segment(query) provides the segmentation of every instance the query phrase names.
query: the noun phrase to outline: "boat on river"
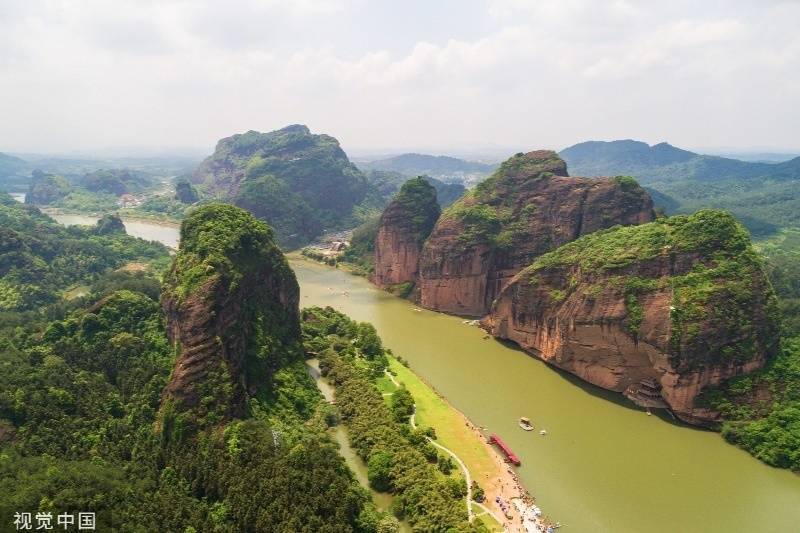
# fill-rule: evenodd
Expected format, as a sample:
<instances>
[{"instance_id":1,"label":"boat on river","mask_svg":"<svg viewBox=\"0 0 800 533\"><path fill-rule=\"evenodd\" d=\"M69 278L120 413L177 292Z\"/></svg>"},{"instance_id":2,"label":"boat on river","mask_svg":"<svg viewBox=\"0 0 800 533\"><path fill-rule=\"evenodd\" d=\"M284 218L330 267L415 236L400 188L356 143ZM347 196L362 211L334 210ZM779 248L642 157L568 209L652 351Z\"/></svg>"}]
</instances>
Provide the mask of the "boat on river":
<instances>
[{"instance_id":1,"label":"boat on river","mask_svg":"<svg viewBox=\"0 0 800 533\"><path fill-rule=\"evenodd\" d=\"M523 430L527 431L531 431L535 428L534 427L529 418L525 417L520 417L519 421L519 425Z\"/></svg>"},{"instance_id":2,"label":"boat on river","mask_svg":"<svg viewBox=\"0 0 800 533\"><path fill-rule=\"evenodd\" d=\"M510 448L500 437L495 434L492 434L489 439L489 443L497 445L506 458L507 462L509 462L516 466L520 466L521 462L514 452Z\"/></svg>"}]
</instances>

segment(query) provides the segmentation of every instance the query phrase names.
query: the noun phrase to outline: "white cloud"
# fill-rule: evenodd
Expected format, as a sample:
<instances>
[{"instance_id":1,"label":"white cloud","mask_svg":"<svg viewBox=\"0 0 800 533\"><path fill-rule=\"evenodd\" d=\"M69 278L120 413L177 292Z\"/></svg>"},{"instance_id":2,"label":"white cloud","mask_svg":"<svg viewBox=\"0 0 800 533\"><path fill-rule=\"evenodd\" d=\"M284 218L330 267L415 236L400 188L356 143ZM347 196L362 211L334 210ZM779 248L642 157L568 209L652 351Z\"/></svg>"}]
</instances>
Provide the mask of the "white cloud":
<instances>
[{"instance_id":1,"label":"white cloud","mask_svg":"<svg viewBox=\"0 0 800 533\"><path fill-rule=\"evenodd\" d=\"M684 145L797 147L797 125L800 121L800 35L795 31L800 9L797 2L633 2L474 0L485 10L481 21L462 19L456 9L436 39L418 34L413 23L375 23L385 6L375 2L246 0L231 2L78 2L34 1L22 3L0 0L4 31L0 38L0 150L55 150L106 145L211 145L219 137L249 129L269 129L300 121L341 138L347 147L455 147L459 145L562 146L590 138L640 138ZM420 19L428 13L423 3L408 5Z\"/></svg>"}]
</instances>

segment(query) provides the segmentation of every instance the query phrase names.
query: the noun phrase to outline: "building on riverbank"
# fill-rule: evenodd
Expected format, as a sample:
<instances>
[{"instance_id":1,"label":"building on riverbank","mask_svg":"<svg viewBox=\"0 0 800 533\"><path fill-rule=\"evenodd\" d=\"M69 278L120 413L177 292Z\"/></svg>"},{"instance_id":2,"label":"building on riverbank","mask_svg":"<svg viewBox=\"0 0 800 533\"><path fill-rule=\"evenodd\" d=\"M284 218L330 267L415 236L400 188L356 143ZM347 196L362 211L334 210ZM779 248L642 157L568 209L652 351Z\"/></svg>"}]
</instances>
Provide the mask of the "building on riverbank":
<instances>
[{"instance_id":1,"label":"building on riverbank","mask_svg":"<svg viewBox=\"0 0 800 533\"><path fill-rule=\"evenodd\" d=\"M633 402L638 405L647 408L666 408L668 407L661 394L661 385L653 378L643 378L639 383L630 385L625 391L624 395Z\"/></svg>"}]
</instances>

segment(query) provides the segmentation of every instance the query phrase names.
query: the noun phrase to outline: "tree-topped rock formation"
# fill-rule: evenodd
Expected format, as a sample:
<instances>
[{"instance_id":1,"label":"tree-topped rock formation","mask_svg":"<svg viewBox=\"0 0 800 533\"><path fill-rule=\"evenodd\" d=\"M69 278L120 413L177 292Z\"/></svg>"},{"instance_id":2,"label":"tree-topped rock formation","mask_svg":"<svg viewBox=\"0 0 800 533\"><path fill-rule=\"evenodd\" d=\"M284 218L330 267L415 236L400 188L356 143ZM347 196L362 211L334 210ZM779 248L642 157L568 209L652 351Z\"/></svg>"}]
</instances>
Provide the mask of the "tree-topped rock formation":
<instances>
[{"instance_id":1,"label":"tree-topped rock formation","mask_svg":"<svg viewBox=\"0 0 800 533\"><path fill-rule=\"evenodd\" d=\"M275 230L278 241L284 246L293 247L307 242L325 229L353 226L358 222L353 212L355 206L365 198L368 187L366 178L349 160L336 139L328 135L312 134L305 125L293 125L270 133L249 132L232 136L219 141L213 155L206 159L193 173L192 182L204 185L207 191L221 199L228 200L267 221Z\"/></svg>"},{"instance_id":2,"label":"tree-topped rock formation","mask_svg":"<svg viewBox=\"0 0 800 533\"><path fill-rule=\"evenodd\" d=\"M380 219L374 247L375 254L374 271L371 280L382 289L405 284L401 292L408 293L417 279L420 253L424 242L432 230L440 214L436 189L422 176L407 181L383 213Z\"/></svg>"},{"instance_id":3,"label":"tree-topped rock formation","mask_svg":"<svg viewBox=\"0 0 800 533\"><path fill-rule=\"evenodd\" d=\"M97 222L95 228L96 233L100 235L121 234L126 234L126 228L122 220L118 214L104 214Z\"/></svg>"},{"instance_id":4,"label":"tree-topped rock formation","mask_svg":"<svg viewBox=\"0 0 800 533\"><path fill-rule=\"evenodd\" d=\"M125 194L135 193L140 191L151 185L151 179L146 173L127 169L102 169L85 174L78 182L89 191L96 192L113 194L119 196Z\"/></svg>"},{"instance_id":5,"label":"tree-topped rock formation","mask_svg":"<svg viewBox=\"0 0 800 533\"><path fill-rule=\"evenodd\" d=\"M651 197L630 177L622 177L593 179L568 177L566 163L553 151L535 151L525 154L520 153L505 161L495 173L444 211L423 248L420 261L418 286L420 303L427 308L463 315L483 316L501 289L513 276L537 257L583 235L616 225L640 224L654 220Z\"/></svg>"},{"instance_id":6,"label":"tree-topped rock formation","mask_svg":"<svg viewBox=\"0 0 800 533\"><path fill-rule=\"evenodd\" d=\"M31 181L25 197L25 203L30 204L34 204L45 205L53 203L68 195L70 191L70 187L67 181L62 176L45 173L40 170L34 170L31 175Z\"/></svg>"},{"instance_id":7,"label":"tree-topped rock formation","mask_svg":"<svg viewBox=\"0 0 800 533\"><path fill-rule=\"evenodd\" d=\"M516 342L527 351L598 386L620 392L637 388L644 381L654 379L664 401L681 419L694 424L715 424L720 414L695 404L696 397L706 388L732 377L759 370L778 348L779 322L776 297L745 229L727 212L709 210L686 216L663 218L642 226L618 227L592 233L540 257L518 274L499 294L483 324L493 335Z\"/></svg>"},{"instance_id":8,"label":"tree-topped rock formation","mask_svg":"<svg viewBox=\"0 0 800 533\"><path fill-rule=\"evenodd\" d=\"M180 179L176 182L175 189L176 190L175 199L185 204L191 204L197 202L199 199L199 195L197 190L187 179Z\"/></svg>"},{"instance_id":9,"label":"tree-topped rock formation","mask_svg":"<svg viewBox=\"0 0 800 533\"><path fill-rule=\"evenodd\" d=\"M176 344L177 358L171 379L164 391L162 406L164 431L168 433L182 431L187 425L206 426L244 415L248 398L269 396L271 389L270 378L280 366L297 353L296 346L299 336L298 306L299 288L293 272L275 242L270 228L242 209L230 205L212 204L197 209L182 223L180 247L165 281L162 301L167 321L168 337Z\"/></svg>"}]
</instances>

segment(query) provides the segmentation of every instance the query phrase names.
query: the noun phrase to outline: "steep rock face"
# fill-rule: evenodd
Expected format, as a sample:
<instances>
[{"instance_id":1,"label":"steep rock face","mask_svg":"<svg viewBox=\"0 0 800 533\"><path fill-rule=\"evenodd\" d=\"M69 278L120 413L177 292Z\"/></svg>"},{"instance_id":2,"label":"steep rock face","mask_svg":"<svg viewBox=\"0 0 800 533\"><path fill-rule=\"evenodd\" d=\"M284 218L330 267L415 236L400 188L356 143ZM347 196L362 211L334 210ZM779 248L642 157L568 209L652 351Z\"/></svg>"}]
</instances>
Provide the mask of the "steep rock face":
<instances>
[{"instance_id":1,"label":"steep rock face","mask_svg":"<svg viewBox=\"0 0 800 533\"><path fill-rule=\"evenodd\" d=\"M294 353L299 334L299 288L293 272L273 241L271 229L246 212L233 206L213 204L196 209L184 222L181 229L181 244L165 283L161 301L167 318L168 337L176 344L177 357L171 379L163 393L162 408L165 412L165 420L173 420L175 413L187 413L192 423L199 426L208 425L243 415L248 398L269 395L270 378L283 361Z\"/></svg>"},{"instance_id":2,"label":"steep rock face","mask_svg":"<svg viewBox=\"0 0 800 533\"><path fill-rule=\"evenodd\" d=\"M202 184L208 193L248 210L272 226L280 243L292 247L305 243L326 229L351 226L356 223L353 212L354 207L365 198L368 188L367 179L349 160L336 139L328 135L312 134L305 125L294 125L266 133L251 131L222 139L218 142L214 154L204 160L190 178L193 183Z\"/></svg>"},{"instance_id":3,"label":"steep rock face","mask_svg":"<svg viewBox=\"0 0 800 533\"><path fill-rule=\"evenodd\" d=\"M424 307L461 315L481 316L486 313L497 294L513 276L537 257L583 235L616 225L640 224L654 220L651 197L631 178L625 177L591 179L568 177L565 163L552 151L535 151L525 154L518 154L503 163L494 175L483 182L444 212L424 246L420 262L419 289L420 302Z\"/></svg>"},{"instance_id":4,"label":"steep rock face","mask_svg":"<svg viewBox=\"0 0 800 533\"><path fill-rule=\"evenodd\" d=\"M418 177L406 182L383 213L380 219L374 247L375 260L374 272L371 279L375 284L382 288L405 283L416 283L418 272L419 258L424 240L430 233L440 214L436 190L424 177Z\"/></svg>"},{"instance_id":5,"label":"steep rock face","mask_svg":"<svg viewBox=\"0 0 800 533\"><path fill-rule=\"evenodd\" d=\"M538 258L532 265L518 274L502 291L481 324L496 337L512 340L529 352L602 388L622 392L652 377L659 384L661 397L680 419L694 424L715 425L720 415L694 402L704 388L761 368L777 348L778 322L777 300L744 229L726 212L702 211L690 216L671 217L640 226L614 228L589 235Z\"/></svg>"}]
</instances>

